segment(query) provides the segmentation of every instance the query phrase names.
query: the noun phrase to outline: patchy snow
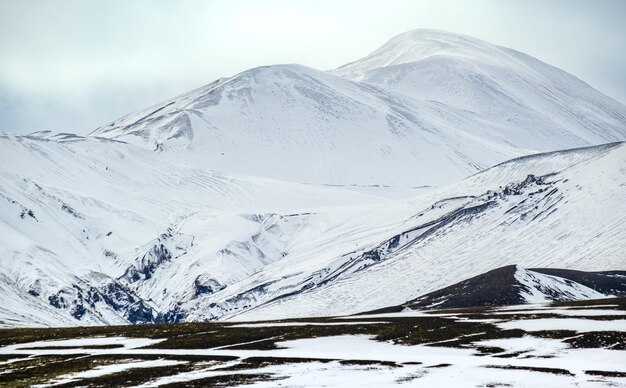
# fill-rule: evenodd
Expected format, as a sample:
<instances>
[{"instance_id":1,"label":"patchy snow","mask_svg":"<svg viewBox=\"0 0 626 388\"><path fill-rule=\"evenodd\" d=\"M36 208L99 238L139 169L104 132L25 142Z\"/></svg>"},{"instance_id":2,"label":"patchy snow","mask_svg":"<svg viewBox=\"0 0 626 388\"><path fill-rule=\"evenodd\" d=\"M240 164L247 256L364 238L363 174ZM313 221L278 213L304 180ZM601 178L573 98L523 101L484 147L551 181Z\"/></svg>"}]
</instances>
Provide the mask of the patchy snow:
<instances>
[{"instance_id":1,"label":"patchy snow","mask_svg":"<svg viewBox=\"0 0 626 388\"><path fill-rule=\"evenodd\" d=\"M404 365L398 368L377 365L357 366L342 365L336 362L325 363L313 362L273 366L255 370L260 373L274 373L279 377L283 377L287 379L271 382L258 382L247 385L251 387L274 387L278 386L297 387L346 387L350 386L367 387L388 387L392 386L427 387L466 387L509 386L534 388L539 386L548 387L556 387L577 386L576 379L549 374L523 371L515 371L468 366L453 366L429 368L423 365Z\"/></svg>"},{"instance_id":2,"label":"patchy snow","mask_svg":"<svg viewBox=\"0 0 626 388\"><path fill-rule=\"evenodd\" d=\"M459 380L466 386L513 386L517 387L556 386L562 387L589 386L626 386L624 378L595 376L584 373L589 370L625 373L625 351L593 348L572 348L566 343L556 339L538 338L528 335L522 337L476 340L472 346L503 348L502 354L483 354L472 348L460 348L432 345L397 345L391 342L381 342L368 335L340 335L338 336L308 338L277 342L277 348L268 350L234 349L230 346L204 349L173 349L143 348L139 346L154 345L158 340L117 337L105 338L82 338L71 340L43 341L0 347L0 354L48 355L59 354L123 355L130 357L144 355L162 355L235 356L238 360L224 362L210 361L194 370L157 378L140 386L151 387L173 383L183 383L204 378L233 374L269 374L278 380L253 382L250 386L265 387L280 385L301 387L388 386L407 384L411 386L459 386ZM526 330L626 331L626 320L603 321L575 318L546 319L529 317L529 319L496 323L496 326L506 329L518 328ZM47 383L51 385L114 373L137 367L147 368L172 365L180 361L157 360L129 362L103 366L88 371L70 374ZM290 362L248 369L224 370L229 367L235 367L247 357L328 360L327 362L312 361ZM561 369L565 374L529 370L529 368ZM123 348L88 348L108 344L123 344ZM59 349L54 346L76 346L72 349ZM384 314L392 318L408 313ZM463 320L463 316L453 316L449 319ZM385 365L380 362L392 362L397 365ZM250 324L242 324L246 327L258 327ZM344 324L358 323L351 320ZM317 322L301 322L308 325Z\"/></svg>"},{"instance_id":3,"label":"patchy snow","mask_svg":"<svg viewBox=\"0 0 626 388\"><path fill-rule=\"evenodd\" d=\"M527 331L556 330L572 330L580 332L603 331L619 331L626 332L626 320L599 320L576 318L541 318L535 319L516 320L497 323L497 326L503 329L521 329Z\"/></svg>"},{"instance_id":4,"label":"patchy snow","mask_svg":"<svg viewBox=\"0 0 626 388\"><path fill-rule=\"evenodd\" d=\"M523 314L556 314L566 316L622 316L626 315L626 311L620 310L615 310L607 309L603 310L599 309L577 309L555 308L548 308L544 309L538 309L507 311L496 311L491 314L498 315Z\"/></svg>"},{"instance_id":5,"label":"patchy snow","mask_svg":"<svg viewBox=\"0 0 626 388\"><path fill-rule=\"evenodd\" d=\"M136 388L158 387L158 386L170 384L180 383L216 376L220 376L229 374L228 372L220 371L216 371L216 369L222 369L232 367L237 365L241 362L238 360L228 362L218 362L211 366L205 368L177 374L173 375L160 377L152 381L136 386ZM240 374L253 373L250 371L243 370L239 371L230 372L230 374Z\"/></svg>"},{"instance_id":6,"label":"patchy snow","mask_svg":"<svg viewBox=\"0 0 626 388\"><path fill-rule=\"evenodd\" d=\"M348 321L344 322L335 322L337 323L329 322L280 322L252 323L248 323L234 324L225 327L228 328L239 328L244 327L248 328L263 327L286 327L309 326L335 326L356 325L379 324L383 324L388 322L380 321Z\"/></svg>"},{"instance_id":7,"label":"patchy snow","mask_svg":"<svg viewBox=\"0 0 626 388\"><path fill-rule=\"evenodd\" d=\"M565 350L569 348L568 344L556 339L537 338L526 335L525 336L518 338L494 339L475 342L476 345L491 347L498 347L506 350L505 354L510 353L524 353L519 357L555 357Z\"/></svg>"},{"instance_id":8,"label":"patchy snow","mask_svg":"<svg viewBox=\"0 0 626 388\"><path fill-rule=\"evenodd\" d=\"M287 376L289 384L317 387L326 384L330 386L345 386L346 381L370 381L385 385L411 380L410 376L417 378L413 383L422 386L458 386L458 381L469 382L480 386L495 381L510 381L515 386L533 387L543 383L547 386L577 386L598 378L585 375L584 370L624 371L624 352L600 349L568 349L552 340L526 337L496 343L511 351L524 349L531 358L500 358L489 356L476 356L473 350L430 346L405 346L371 340L369 336L349 335L287 341L279 343L280 349L265 351L242 351L223 350L212 354L235 355L241 357L251 357L266 356L273 357L387 361L399 363L410 362L419 362L423 364L396 369L383 366L341 366L337 364L306 363L289 366L274 366L253 371L258 372L273 371ZM510 365L528 367L557 368L568 370L576 376L564 376L547 373L484 368L488 365L506 367ZM451 363L451 367L427 368L425 367ZM542 358L547 355L558 355L554 358ZM262 382L256 386L269 386Z\"/></svg>"},{"instance_id":9,"label":"patchy snow","mask_svg":"<svg viewBox=\"0 0 626 388\"><path fill-rule=\"evenodd\" d=\"M126 371L126 370L140 368L152 368L176 365L185 362L170 360L150 360L146 361L136 361L105 365L98 366L93 369L81 372L60 376L45 384L35 385L35 387L48 387L66 384L82 380L83 379L93 378Z\"/></svg>"},{"instance_id":10,"label":"patchy snow","mask_svg":"<svg viewBox=\"0 0 626 388\"><path fill-rule=\"evenodd\" d=\"M272 382L258 382L248 385L252 387L274 387L278 386L295 387L382 387L409 384L413 386L419 378L427 374L428 370L420 365L407 365L400 367L394 367L382 365L343 365L338 362L333 361L325 363L317 362L298 363L272 366L253 370L258 373L273 373L286 379Z\"/></svg>"},{"instance_id":11,"label":"patchy snow","mask_svg":"<svg viewBox=\"0 0 626 388\"><path fill-rule=\"evenodd\" d=\"M29 357L15 357L17 358L8 359L4 361L0 361L0 365L6 365L29 359L27 358ZM1 373L8 373L8 371L9 369L6 370Z\"/></svg>"},{"instance_id":12,"label":"patchy snow","mask_svg":"<svg viewBox=\"0 0 626 388\"><path fill-rule=\"evenodd\" d=\"M494 307L494 310L508 311L511 310L530 310L535 309L533 310L549 309L554 308L548 304L550 303L545 302L547 303L531 303L527 304L519 305L504 306Z\"/></svg>"},{"instance_id":13,"label":"patchy snow","mask_svg":"<svg viewBox=\"0 0 626 388\"><path fill-rule=\"evenodd\" d=\"M8 345L2 349L9 353L13 350L20 350L28 348L39 348L62 347L82 349L86 349L95 348L103 346L118 346L124 349L135 349L157 344L164 341L164 339L131 338L123 337L88 337L86 338L82 338L62 340L40 341L32 342L25 344L16 344Z\"/></svg>"}]
</instances>

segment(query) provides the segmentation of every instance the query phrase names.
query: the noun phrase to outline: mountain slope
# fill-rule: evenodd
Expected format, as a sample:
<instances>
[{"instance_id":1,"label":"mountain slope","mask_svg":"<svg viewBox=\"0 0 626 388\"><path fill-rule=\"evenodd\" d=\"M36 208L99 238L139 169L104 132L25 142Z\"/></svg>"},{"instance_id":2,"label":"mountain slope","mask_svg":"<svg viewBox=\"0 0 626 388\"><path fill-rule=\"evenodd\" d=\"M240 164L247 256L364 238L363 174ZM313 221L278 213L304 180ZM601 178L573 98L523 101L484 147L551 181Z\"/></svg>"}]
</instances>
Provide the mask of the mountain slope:
<instances>
[{"instance_id":1,"label":"mountain slope","mask_svg":"<svg viewBox=\"0 0 626 388\"><path fill-rule=\"evenodd\" d=\"M142 145L158 151L165 151L163 156L186 161L194 165L201 164L219 170L294 181L332 184L389 185L416 186L449 183L509 157L529 153L518 149L503 141L484 141L464 129L481 125L456 110L430 102L409 102L377 88L298 65L280 65L253 69L147 110L126 117L93 132L93 136L112 138Z\"/></svg>"},{"instance_id":2,"label":"mountain slope","mask_svg":"<svg viewBox=\"0 0 626 388\"><path fill-rule=\"evenodd\" d=\"M272 318L295 316L348 314L381 308L394 303L398 304L462 280L468 276L511 264L518 264L526 268L539 267L570 268L586 271L606 271L626 268L624 240L626 213L622 199L626 193L626 143L546 154L517 159L492 168L454 185L420 196L412 201L415 209L406 221L381 234L377 242L342 255L296 285L273 284L268 288L287 295L266 299L271 302L240 314L235 319ZM290 266L289 271L297 272L296 266Z\"/></svg>"},{"instance_id":3,"label":"mountain slope","mask_svg":"<svg viewBox=\"0 0 626 388\"><path fill-rule=\"evenodd\" d=\"M498 133L517 146L530 149L562 149L623 139L626 122L626 112L623 105L597 91L572 75L518 51L494 45L468 36L435 30L420 29L400 34L365 58L341 67L333 72L346 78L361 81L416 100L432 100L475 114L491 124Z\"/></svg>"},{"instance_id":4,"label":"mountain slope","mask_svg":"<svg viewBox=\"0 0 626 388\"><path fill-rule=\"evenodd\" d=\"M626 294L626 271L592 272L546 268L525 269L514 265L498 268L416 298L401 305L381 309L377 312L395 312L407 309L434 309L465 308L489 306L502 306L553 301L570 301L596 299L614 296L622 296ZM590 279L594 281L584 281Z\"/></svg>"},{"instance_id":5,"label":"mountain slope","mask_svg":"<svg viewBox=\"0 0 626 388\"><path fill-rule=\"evenodd\" d=\"M213 83L145 110L131 114L95 130L91 135L131 142L161 153L163 157L224 171L302 182L337 184L420 186L448 184L507 159L535 152L593 145L626 139L626 107L594 90L571 75L517 52L456 34L419 30L397 36L367 58L330 72L323 72L295 64L259 67Z\"/></svg>"}]
</instances>

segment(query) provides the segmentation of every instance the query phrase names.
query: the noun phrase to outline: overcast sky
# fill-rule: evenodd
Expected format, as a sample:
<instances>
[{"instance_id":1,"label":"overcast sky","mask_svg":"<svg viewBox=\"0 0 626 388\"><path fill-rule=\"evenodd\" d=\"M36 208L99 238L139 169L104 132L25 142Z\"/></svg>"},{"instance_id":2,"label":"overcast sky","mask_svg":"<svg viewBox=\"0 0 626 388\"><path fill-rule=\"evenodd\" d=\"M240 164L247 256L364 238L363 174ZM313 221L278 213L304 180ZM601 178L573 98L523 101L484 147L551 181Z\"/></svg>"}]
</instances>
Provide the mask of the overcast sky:
<instances>
[{"instance_id":1,"label":"overcast sky","mask_svg":"<svg viewBox=\"0 0 626 388\"><path fill-rule=\"evenodd\" d=\"M616 0L499 0L445 1L389 0L229 1L64 0L44 1L0 0L0 131L23 133L45 130L86 133L125 114L154 104L212 81L257 66L280 63L297 63L324 70L333 68L365 56L398 33L417 28L436 28L470 35L522 51L570 72L613 98L626 104L626 1Z\"/></svg>"}]
</instances>

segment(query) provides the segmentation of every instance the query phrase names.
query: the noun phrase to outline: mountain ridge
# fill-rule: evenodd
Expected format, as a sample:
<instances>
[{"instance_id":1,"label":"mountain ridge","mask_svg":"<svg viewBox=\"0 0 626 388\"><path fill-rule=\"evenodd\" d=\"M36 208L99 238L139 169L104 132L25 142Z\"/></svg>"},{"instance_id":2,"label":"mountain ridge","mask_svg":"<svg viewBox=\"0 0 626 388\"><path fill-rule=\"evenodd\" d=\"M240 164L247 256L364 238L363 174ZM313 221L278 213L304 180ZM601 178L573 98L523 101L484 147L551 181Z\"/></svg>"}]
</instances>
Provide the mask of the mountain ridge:
<instances>
[{"instance_id":1,"label":"mountain ridge","mask_svg":"<svg viewBox=\"0 0 626 388\"><path fill-rule=\"evenodd\" d=\"M429 49L438 53L424 58L411 57L417 39L427 40L432 31L418 30L399 35L367 57L327 73L297 64L260 66L212 83L142 111L131 114L95 130L91 135L127 141L192 164L201 163L222 171L309 183L407 186L444 185L508 159L533 153L601 144L626 139L626 107L596 91L573 76L531 57L472 38L437 31L438 46ZM366 66L367 78L350 76L349 70ZM404 55L411 58L389 66L387 56L395 57ZM403 44L399 53L388 47L396 40ZM386 56L371 67L368 61L381 55ZM455 50L468 51L463 56L453 55ZM406 169L409 164L418 168Z\"/></svg>"}]
</instances>

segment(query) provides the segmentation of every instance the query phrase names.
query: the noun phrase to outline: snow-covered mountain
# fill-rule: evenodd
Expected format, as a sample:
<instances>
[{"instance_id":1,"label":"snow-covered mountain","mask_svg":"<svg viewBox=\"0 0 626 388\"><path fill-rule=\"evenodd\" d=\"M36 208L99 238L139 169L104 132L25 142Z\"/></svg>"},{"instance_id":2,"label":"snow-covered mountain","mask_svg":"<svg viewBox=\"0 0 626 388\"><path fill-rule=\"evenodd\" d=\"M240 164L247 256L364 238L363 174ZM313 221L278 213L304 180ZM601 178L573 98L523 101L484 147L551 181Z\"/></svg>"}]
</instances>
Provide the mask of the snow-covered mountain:
<instances>
[{"instance_id":1,"label":"snow-covered mountain","mask_svg":"<svg viewBox=\"0 0 626 388\"><path fill-rule=\"evenodd\" d=\"M3 136L0 140L1 155L0 248L0 319L3 325L47 324L60 325L257 318L354 313L400 303L478 273L504 265L605 270L624 268L625 214L623 210L626 176L626 143L525 157L501 164L454 185L422 194L410 200L391 200L340 187L306 185L227 175L172 163L147 150L113 141L64 135L53 138L42 136Z\"/></svg>"},{"instance_id":2,"label":"snow-covered mountain","mask_svg":"<svg viewBox=\"0 0 626 388\"><path fill-rule=\"evenodd\" d=\"M487 134L504 139L516 147L541 150L558 149L623 140L626 120L624 106L604 95L570 74L523 53L507 48L493 45L468 36L433 30L414 30L399 35L365 58L341 67L332 73L363 82L418 101L435 101L478 117L486 126ZM489 138L479 132L472 132L483 137Z\"/></svg>"},{"instance_id":3,"label":"snow-covered mountain","mask_svg":"<svg viewBox=\"0 0 626 388\"><path fill-rule=\"evenodd\" d=\"M0 325L76 325L270 318L354 313L397 305L487 271L513 264L526 268L560 268L596 271L626 269L626 143L608 142L626 139L626 108L568 74L522 54L467 37L428 30L419 30L398 36L366 58L327 73L297 65L264 66L213 83L149 109L126 116L85 136L39 132L26 136L0 135ZM532 152L599 144L609 144L536 154Z\"/></svg>"},{"instance_id":4,"label":"snow-covered mountain","mask_svg":"<svg viewBox=\"0 0 626 388\"><path fill-rule=\"evenodd\" d=\"M330 72L324 72L298 65L283 65L259 67L212 83L191 92L119 119L94 131L91 135L134 143L181 161L204 165L216 170L308 183L413 186L448 184L500 162L529 153L595 145L626 139L626 107L597 91L573 76L524 54L461 35L429 30L415 30L395 37L369 56Z\"/></svg>"}]
</instances>

